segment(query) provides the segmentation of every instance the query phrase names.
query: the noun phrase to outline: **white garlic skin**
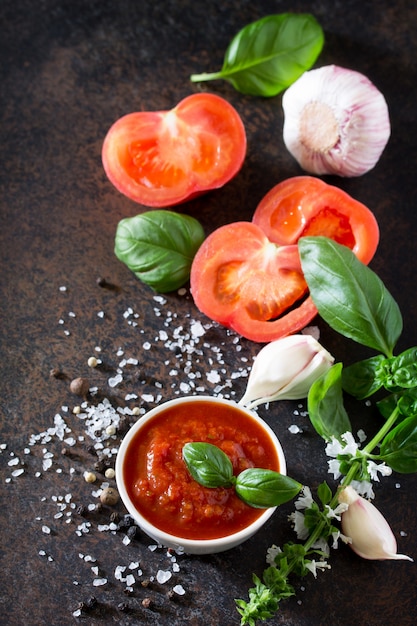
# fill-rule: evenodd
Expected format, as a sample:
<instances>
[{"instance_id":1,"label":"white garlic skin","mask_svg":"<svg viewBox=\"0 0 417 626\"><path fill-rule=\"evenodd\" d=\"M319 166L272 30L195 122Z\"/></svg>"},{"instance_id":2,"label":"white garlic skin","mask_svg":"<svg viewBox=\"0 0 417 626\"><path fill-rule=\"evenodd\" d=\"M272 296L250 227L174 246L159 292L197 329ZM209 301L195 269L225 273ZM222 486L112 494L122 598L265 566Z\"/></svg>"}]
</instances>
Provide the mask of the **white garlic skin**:
<instances>
[{"instance_id":1,"label":"white garlic skin","mask_svg":"<svg viewBox=\"0 0 417 626\"><path fill-rule=\"evenodd\" d=\"M318 341L311 335L296 334L279 339L264 346L257 355L250 373L245 393L239 403L252 408L260 404L276 400L292 400L306 398L313 382L333 365L334 359L330 353L322 347Z\"/></svg>"},{"instance_id":2,"label":"white garlic skin","mask_svg":"<svg viewBox=\"0 0 417 626\"><path fill-rule=\"evenodd\" d=\"M282 100L284 115L283 137L286 147L302 168L307 172L319 175L329 174L345 177L353 177L363 175L376 165L390 137L391 129L387 103L383 95L368 78L361 73L334 65L330 65L306 72L285 91Z\"/></svg>"},{"instance_id":3,"label":"white garlic skin","mask_svg":"<svg viewBox=\"0 0 417 626\"><path fill-rule=\"evenodd\" d=\"M387 521L376 507L370 502L360 496L353 487L347 486L341 490L338 498L340 503L348 504L348 509L342 514L341 525L343 534L351 539L350 547L362 558L372 560L414 560L407 556L397 553L397 543L394 535Z\"/></svg>"}]
</instances>

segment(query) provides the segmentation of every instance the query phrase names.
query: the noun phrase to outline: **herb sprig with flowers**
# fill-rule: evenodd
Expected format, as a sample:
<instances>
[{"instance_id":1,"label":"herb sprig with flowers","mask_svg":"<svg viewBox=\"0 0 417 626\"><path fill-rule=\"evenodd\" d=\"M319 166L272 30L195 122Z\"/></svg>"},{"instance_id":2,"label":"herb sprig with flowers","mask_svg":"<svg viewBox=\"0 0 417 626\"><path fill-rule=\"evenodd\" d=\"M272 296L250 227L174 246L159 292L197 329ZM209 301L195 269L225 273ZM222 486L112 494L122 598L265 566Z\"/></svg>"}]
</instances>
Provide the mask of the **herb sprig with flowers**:
<instances>
[{"instance_id":1,"label":"herb sprig with flowers","mask_svg":"<svg viewBox=\"0 0 417 626\"><path fill-rule=\"evenodd\" d=\"M368 559L395 559L412 560L408 556L397 554L396 540L387 522L368 499L374 497L371 481L393 472L408 473L417 472L417 348L412 348L395 357L394 350L403 328L402 317L398 305L377 275L368 267L361 263L349 249L325 237L304 237L298 242L303 270L311 295L321 317L335 330L350 339L376 351L376 355L344 368L340 362L326 368L310 386L307 403L309 418L316 431L326 441L326 452L332 459L329 463L329 470L341 483L334 494L325 480L318 488L316 501L307 486L295 503L296 511L290 517L299 542L288 542L281 548L272 545L267 554L268 567L264 571L261 579L255 574L253 578L255 586L249 590L249 601L239 599L235 602L243 624L255 625L257 621L268 619L278 610L282 600L296 593L290 581L290 575L305 576L330 567L327 561L331 548L337 548L339 540L349 544L361 556ZM349 417L344 406L343 391L359 399L368 398L384 388L389 394L376 403L385 422L362 449L354 439ZM248 387L257 387L249 377ZM305 373L311 383L311 370ZM298 380L301 400L303 391ZM276 355L279 360L279 339ZM280 399L277 392L273 399Z\"/></svg>"}]
</instances>

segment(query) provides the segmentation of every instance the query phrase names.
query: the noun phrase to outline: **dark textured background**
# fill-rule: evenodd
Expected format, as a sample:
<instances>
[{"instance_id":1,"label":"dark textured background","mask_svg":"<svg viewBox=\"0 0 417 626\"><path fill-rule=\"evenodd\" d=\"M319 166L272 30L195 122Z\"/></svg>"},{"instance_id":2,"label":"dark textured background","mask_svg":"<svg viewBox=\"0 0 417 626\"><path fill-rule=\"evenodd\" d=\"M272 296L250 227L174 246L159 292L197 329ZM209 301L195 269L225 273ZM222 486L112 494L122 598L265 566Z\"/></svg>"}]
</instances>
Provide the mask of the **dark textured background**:
<instances>
[{"instance_id":1,"label":"dark textured background","mask_svg":"<svg viewBox=\"0 0 417 626\"><path fill-rule=\"evenodd\" d=\"M336 1L163 1L2 0L0 7L0 208L1 305L0 443L8 443L1 455L0 623L11 626L86 624L178 624L228 626L239 623L233 598L246 597L252 573L262 573L267 546L294 538L286 518L293 506L283 506L257 536L239 548L217 556L179 558L180 572L164 585L153 582L147 589L138 583L130 598L114 575L115 567L139 559L146 578L169 566L164 550L150 552L144 535L124 547L121 533L100 532L97 525L109 522L109 510L89 514L91 531L79 538L75 531L82 518L74 511L64 519L55 519L57 497L70 493L76 506L96 501L82 475L95 461L81 442L70 458L62 456L56 437L25 452L31 435L46 431L60 412L76 435L84 431L70 411L77 400L68 391L68 381L49 378L50 368L60 368L69 376L90 375L100 392L115 404L135 404L124 399L126 393L153 394L154 402L178 395L181 382L189 383L188 369L201 376L200 385L208 394L219 392L205 373L218 370L221 392L237 399L243 392L246 378L238 377L228 389L226 381L258 352L259 347L211 324L193 355L186 352L187 338L193 320L207 321L197 312L189 295L170 294L163 305L112 254L117 221L144 209L119 194L105 178L99 153L106 130L118 117L133 110L170 109L182 98L202 88L224 96L235 106L246 123L249 152L241 173L224 188L184 205L181 210L200 219L207 233L220 225L238 219L249 219L260 199L277 182L301 172L283 146L280 96L267 100L242 96L224 82L192 86L189 74L220 69L227 44L242 26L267 14L291 10L312 12L325 29L326 45L317 65L334 63L365 73L387 97L392 123L392 137L376 169L359 179L332 181L373 209L381 227L381 243L372 264L396 298L404 315L404 331L398 349L417 344L417 316L415 289L417 99L416 46L417 8L412 0ZM366 562L344 548L331 555L332 571L294 583L299 591L269 623L290 626L381 626L410 626L417 621L417 566L406 562ZM289 474L314 487L326 477L326 462L322 443L302 416L294 416L298 404L287 402L258 411L278 432L287 455ZM377 504L390 521L402 551L417 558L416 477L392 476L376 486ZM318 320L322 341L338 360L352 362L368 352L339 337ZM374 409L353 403L351 415L355 425L373 433L378 417ZM106 380L117 369L119 346L140 365L125 368L125 381L112 391ZM79 554L93 556L108 585L93 588L94 574ZM91 374L86 363L96 346L101 346L103 365ZM72 611L94 594L98 607L75 619ZM179 326L186 343L167 348L159 330L172 337ZM54 453L52 469L43 472L40 464L45 450ZM139 315L138 326L128 325L124 312L130 307ZM166 593L179 582L187 593L170 600ZM118 289L102 289L95 282L102 275ZM296 422L304 433L291 436L287 427ZM11 472L24 463L24 475L10 480ZM144 597L152 598L152 609L141 606ZM48 536L41 531L44 524L53 530ZM120 610L123 602L130 604L130 612ZM216 346L224 358L219 365ZM8 465L17 456L19 465Z\"/></svg>"}]
</instances>

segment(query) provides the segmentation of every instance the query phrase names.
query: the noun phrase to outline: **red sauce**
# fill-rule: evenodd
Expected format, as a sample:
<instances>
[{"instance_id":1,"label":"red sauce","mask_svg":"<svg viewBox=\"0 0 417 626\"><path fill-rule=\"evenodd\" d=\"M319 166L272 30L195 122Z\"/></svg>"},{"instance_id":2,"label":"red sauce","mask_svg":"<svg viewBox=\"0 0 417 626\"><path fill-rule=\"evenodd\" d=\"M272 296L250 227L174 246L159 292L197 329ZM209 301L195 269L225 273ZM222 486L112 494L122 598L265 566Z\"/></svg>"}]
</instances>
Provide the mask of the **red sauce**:
<instances>
[{"instance_id":1,"label":"red sauce","mask_svg":"<svg viewBox=\"0 0 417 626\"><path fill-rule=\"evenodd\" d=\"M279 460L273 443L270 437L255 420L239 409L228 405L203 401L197 401L168 407L144 425L131 441L127 449L123 469L124 479L128 493L135 506L148 521L163 531L186 539L214 539L232 534L246 527L258 518L264 511L249 506L237 497L233 489L203 487L192 479L182 458L182 448L186 442L209 442L221 448L231 459L235 475L249 467L259 467L279 471Z\"/></svg>"}]
</instances>

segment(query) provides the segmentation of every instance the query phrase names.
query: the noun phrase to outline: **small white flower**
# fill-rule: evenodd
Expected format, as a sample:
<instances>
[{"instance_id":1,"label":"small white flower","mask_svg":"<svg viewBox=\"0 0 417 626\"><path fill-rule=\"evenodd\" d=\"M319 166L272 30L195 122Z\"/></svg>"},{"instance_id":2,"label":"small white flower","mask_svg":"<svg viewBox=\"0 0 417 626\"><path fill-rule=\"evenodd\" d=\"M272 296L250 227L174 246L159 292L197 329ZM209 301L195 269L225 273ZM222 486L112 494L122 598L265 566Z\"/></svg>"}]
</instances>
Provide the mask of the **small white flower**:
<instances>
[{"instance_id":1,"label":"small white flower","mask_svg":"<svg viewBox=\"0 0 417 626\"><path fill-rule=\"evenodd\" d=\"M305 564L307 569L312 573L315 578L317 577L317 572L318 570L331 569L331 566L325 561L317 561L313 560L309 563Z\"/></svg>"},{"instance_id":2,"label":"small white flower","mask_svg":"<svg viewBox=\"0 0 417 626\"><path fill-rule=\"evenodd\" d=\"M275 559L277 555L281 553L282 552L281 548L280 548L274 544L269 548L268 548L266 556L266 561L269 565L274 566L276 565Z\"/></svg>"},{"instance_id":3,"label":"small white flower","mask_svg":"<svg viewBox=\"0 0 417 626\"><path fill-rule=\"evenodd\" d=\"M328 468L329 466L328 472L332 474L333 474L335 480L336 480L341 477L340 467L340 463L337 459L333 459L329 461L328 462Z\"/></svg>"},{"instance_id":4,"label":"small white flower","mask_svg":"<svg viewBox=\"0 0 417 626\"><path fill-rule=\"evenodd\" d=\"M326 555L329 555L330 551L329 546L326 539L322 537L320 537L312 546L313 549L317 550Z\"/></svg>"},{"instance_id":5,"label":"small white flower","mask_svg":"<svg viewBox=\"0 0 417 626\"><path fill-rule=\"evenodd\" d=\"M344 503L340 503L335 509L332 509L329 505L325 505L326 515L329 519L335 519L339 521L341 520L341 514L347 510L348 506Z\"/></svg>"},{"instance_id":6,"label":"small white flower","mask_svg":"<svg viewBox=\"0 0 417 626\"><path fill-rule=\"evenodd\" d=\"M384 463L378 464L371 460L367 461L367 468L369 473L372 480L380 482L379 481L378 471L382 476L390 476L392 473L392 469Z\"/></svg>"},{"instance_id":7,"label":"small white flower","mask_svg":"<svg viewBox=\"0 0 417 626\"><path fill-rule=\"evenodd\" d=\"M375 494L373 490L372 483L369 481L352 481L351 485L359 495L365 498L370 499L375 499Z\"/></svg>"},{"instance_id":8,"label":"small white flower","mask_svg":"<svg viewBox=\"0 0 417 626\"><path fill-rule=\"evenodd\" d=\"M311 490L308 486L304 486L302 489L301 495L299 496L295 502L295 506L298 510L310 508L314 501L312 495Z\"/></svg>"},{"instance_id":9,"label":"small white flower","mask_svg":"<svg viewBox=\"0 0 417 626\"><path fill-rule=\"evenodd\" d=\"M309 535L309 531L305 524L304 518L304 514L298 511L293 512L295 513L290 514L289 518L290 522L292 522L294 530L296 534L298 539L303 540L307 539Z\"/></svg>"},{"instance_id":10,"label":"small white flower","mask_svg":"<svg viewBox=\"0 0 417 626\"><path fill-rule=\"evenodd\" d=\"M350 454L355 457L357 451L359 448L358 444L356 443L352 433L348 432L345 432L341 437L342 439L346 444L343 448L342 454Z\"/></svg>"},{"instance_id":11,"label":"small white flower","mask_svg":"<svg viewBox=\"0 0 417 626\"><path fill-rule=\"evenodd\" d=\"M330 442L326 445L325 452L327 456L335 458L340 454L342 453L343 447L340 441L335 438L332 438L331 442Z\"/></svg>"}]
</instances>

